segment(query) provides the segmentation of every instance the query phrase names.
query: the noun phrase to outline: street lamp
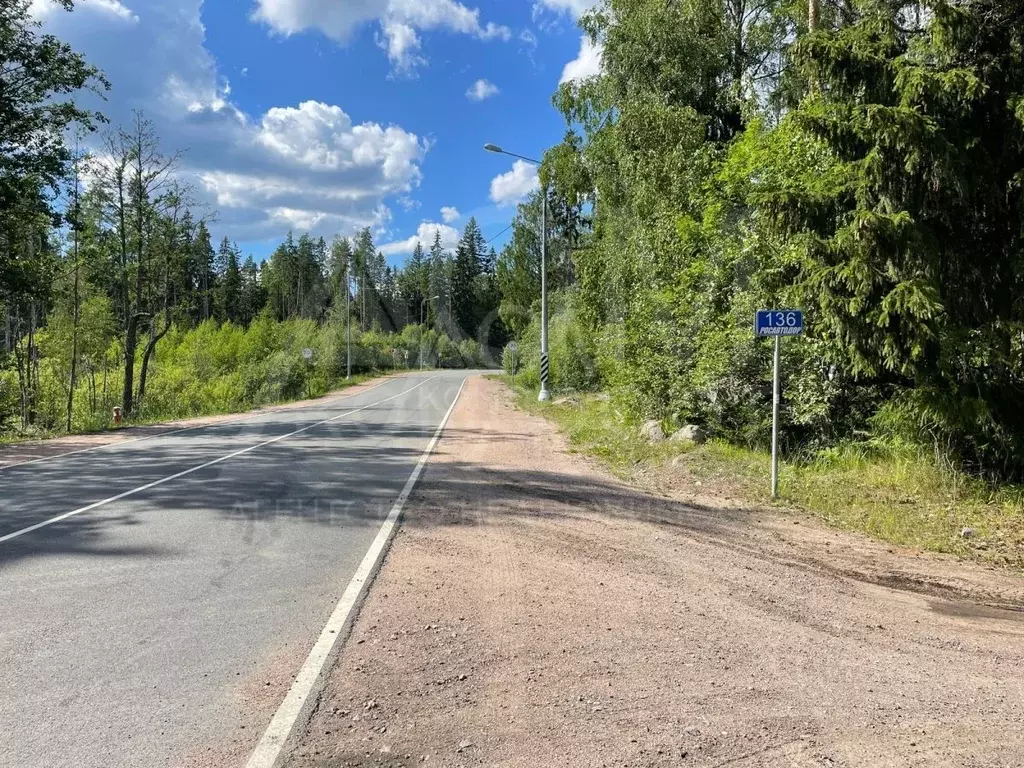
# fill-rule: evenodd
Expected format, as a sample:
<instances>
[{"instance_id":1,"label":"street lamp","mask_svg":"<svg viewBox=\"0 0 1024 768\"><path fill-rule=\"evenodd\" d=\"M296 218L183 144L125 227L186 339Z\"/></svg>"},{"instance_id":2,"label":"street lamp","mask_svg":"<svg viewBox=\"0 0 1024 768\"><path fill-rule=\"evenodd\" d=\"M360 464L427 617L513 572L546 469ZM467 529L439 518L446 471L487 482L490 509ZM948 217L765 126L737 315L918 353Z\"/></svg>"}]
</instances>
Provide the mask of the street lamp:
<instances>
[{"instance_id":1,"label":"street lamp","mask_svg":"<svg viewBox=\"0 0 1024 768\"><path fill-rule=\"evenodd\" d=\"M424 308L428 301L433 301L439 299L439 295L427 298L425 298L421 301L420 324L420 370L423 371L423 340Z\"/></svg>"},{"instance_id":2,"label":"street lamp","mask_svg":"<svg viewBox=\"0 0 1024 768\"><path fill-rule=\"evenodd\" d=\"M547 191L545 187L542 191L542 226L541 249L541 350L540 371L541 385L538 399L542 402L550 401L550 393L548 387L549 359L548 352L547 273L546 255L548 235L547 228ZM486 151L512 156L538 166L542 163L538 160L507 151L494 144L488 143L483 146Z\"/></svg>"}]
</instances>

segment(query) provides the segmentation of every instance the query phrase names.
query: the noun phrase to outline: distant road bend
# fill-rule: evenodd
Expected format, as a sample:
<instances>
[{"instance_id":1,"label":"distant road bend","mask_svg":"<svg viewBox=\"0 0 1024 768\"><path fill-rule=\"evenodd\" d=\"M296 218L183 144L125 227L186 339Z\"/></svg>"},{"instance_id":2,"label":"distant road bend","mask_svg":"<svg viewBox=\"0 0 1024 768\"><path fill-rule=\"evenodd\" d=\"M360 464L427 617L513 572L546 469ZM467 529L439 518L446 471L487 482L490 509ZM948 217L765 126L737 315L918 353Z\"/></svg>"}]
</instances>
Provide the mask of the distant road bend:
<instances>
[{"instance_id":1,"label":"distant road bend","mask_svg":"<svg viewBox=\"0 0 1024 768\"><path fill-rule=\"evenodd\" d=\"M0 469L0 764L19 768L244 765L273 721L279 722L288 690L330 622L393 509L470 373L449 371L411 374L305 407L260 414Z\"/></svg>"}]
</instances>

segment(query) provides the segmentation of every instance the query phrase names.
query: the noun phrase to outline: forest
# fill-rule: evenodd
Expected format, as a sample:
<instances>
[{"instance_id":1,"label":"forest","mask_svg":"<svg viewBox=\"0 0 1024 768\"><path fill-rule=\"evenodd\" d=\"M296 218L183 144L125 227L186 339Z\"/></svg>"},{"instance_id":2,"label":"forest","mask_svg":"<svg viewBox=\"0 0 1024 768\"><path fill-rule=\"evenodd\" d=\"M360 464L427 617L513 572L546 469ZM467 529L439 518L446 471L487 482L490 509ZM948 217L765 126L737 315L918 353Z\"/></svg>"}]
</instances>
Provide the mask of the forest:
<instances>
[{"instance_id":1,"label":"forest","mask_svg":"<svg viewBox=\"0 0 1024 768\"><path fill-rule=\"evenodd\" d=\"M345 318L353 318L360 371L417 365L478 365L496 362L507 340L519 341L527 385L538 382L540 207L547 196L553 385L561 391L607 389L625 419L699 424L716 438L756 449L769 439L772 348L751 333L755 309L790 306L805 310L806 334L783 344L783 446L790 455L820 456L843 446L871 452L908 448L992 481L1024 480L1024 254L1024 5L999 0L600 0L579 22L601 53L601 74L561 84L552 101L565 120L564 139L544 153L539 191L520 204L507 243L496 254L471 221L454 253L424 242L401 269L389 267L368 231L330 240L290 234L262 265L209 236L214 213L199 209L175 175L178 148L163 148L144 114L120 127L76 106L75 93L109 89L100 73L62 43L39 33L19 0L0 10L0 298L5 324L0 371L0 428L12 434L103 427L114 404L132 418L201 413L326 391L342 376ZM83 135L104 151L84 153Z\"/></svg>"},{"instance_id":2,"label":"forest","mask_svg":"<svg viewBox=\"0 0 1024 768\"><path fill-rule=\"evenodd\" d=\"M78 108L74 98L80 91L108 92L104 76L61 41L41 33L23 0L0 9L0 304L4 325L0 360L0 437L41 435L101 428L110 425L115 407L129 421L239 410L287 399L323 394L348 375L348 333L351 326L352 371L358 373L420 366L481 367L508 336L497 315L496 256L471 218L454 253L443 249L439 235L427 250L420 243L403 269L389 267L367 228L352 237L319 238L291 233L260 265L226 238L214 245L210 231L217 214L201 205L177 173L182 148L164 148L150 120L138 111L129 126L111 126L103 115Z\"/></svg>"},{"instance_id":3,"label":"forest","mask_svg":"<svg viewBox=\"0 0 1024 768\"><path fill-rule=\"evenodd\" d=\"M703 425L711 434L743 446L763 447L769 435L771 409L771 345L751 333L755 309L801 307L808 318L805 337L783 342L783 442L790 454L820 455L843 445L873 452L906 445L947 465L996 481L1024 477L1024 252L1022 246L1024 183L1024 4L1001 0L601 0L580 23L602 52L602 74L562 85L553 100L567 121L564 140L546 153L541 175L570 257L552 327L552 364L557 386L580 389L607 388L633 417Z\"/></svg>"}]
</instances>

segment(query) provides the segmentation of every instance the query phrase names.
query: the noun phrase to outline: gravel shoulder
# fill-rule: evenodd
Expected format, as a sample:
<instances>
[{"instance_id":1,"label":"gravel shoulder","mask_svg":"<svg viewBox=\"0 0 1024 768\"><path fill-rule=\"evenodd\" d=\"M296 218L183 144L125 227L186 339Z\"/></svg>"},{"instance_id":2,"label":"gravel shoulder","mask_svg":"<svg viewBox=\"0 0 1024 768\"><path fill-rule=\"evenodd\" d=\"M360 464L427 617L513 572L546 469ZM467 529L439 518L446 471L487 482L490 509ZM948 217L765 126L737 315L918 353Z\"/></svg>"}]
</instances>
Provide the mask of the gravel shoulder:
<instances>
[{"instance_id":1,"label":"gravel shoulder","mask_svg":"<svg viewBox=\"0 0 1024 768\"><path fill-rule=\"evenodd\" d=\"M662 495L625 485L569 449L552 424L514 408L502 384L476 377L469 381L424 477L406 508L405 520L325 685L317 710L295 743L286 765L296 768L359 766L1018 766L1024 744L1024 581L1011 573L894 548L797 518L694 496Z\"/></svg>"}]
</instances>

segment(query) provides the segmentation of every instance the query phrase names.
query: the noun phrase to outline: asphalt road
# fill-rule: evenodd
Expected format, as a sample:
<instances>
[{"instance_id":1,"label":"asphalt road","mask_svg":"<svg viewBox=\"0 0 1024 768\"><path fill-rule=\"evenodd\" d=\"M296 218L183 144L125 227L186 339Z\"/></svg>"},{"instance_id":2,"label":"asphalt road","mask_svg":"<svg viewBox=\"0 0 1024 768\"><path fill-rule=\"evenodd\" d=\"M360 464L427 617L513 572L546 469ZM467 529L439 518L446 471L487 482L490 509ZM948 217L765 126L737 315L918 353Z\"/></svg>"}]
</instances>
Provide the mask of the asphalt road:
<instances>
[{"instance_id":1,"label":"asphalt road","mask_svg":"<svg viewBox=\"0 0 1024 768\"><path fill-rule=\"evenodd\" d=\"M255 745L467 375L466 372L409 374L347 398L167 435L0 470L0 764L17 768L145 766L219 766L241 764Z\"/></svg>"}]
</instances>

